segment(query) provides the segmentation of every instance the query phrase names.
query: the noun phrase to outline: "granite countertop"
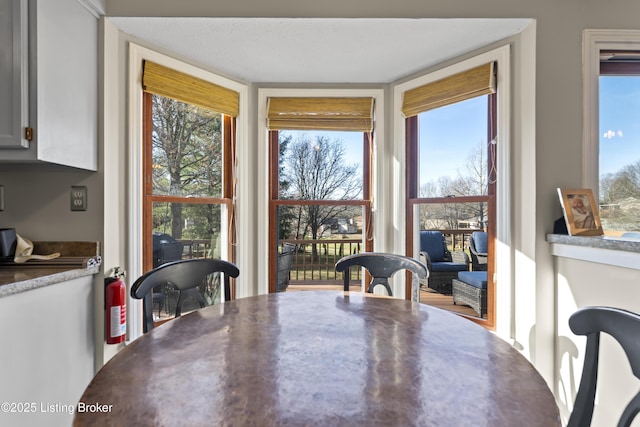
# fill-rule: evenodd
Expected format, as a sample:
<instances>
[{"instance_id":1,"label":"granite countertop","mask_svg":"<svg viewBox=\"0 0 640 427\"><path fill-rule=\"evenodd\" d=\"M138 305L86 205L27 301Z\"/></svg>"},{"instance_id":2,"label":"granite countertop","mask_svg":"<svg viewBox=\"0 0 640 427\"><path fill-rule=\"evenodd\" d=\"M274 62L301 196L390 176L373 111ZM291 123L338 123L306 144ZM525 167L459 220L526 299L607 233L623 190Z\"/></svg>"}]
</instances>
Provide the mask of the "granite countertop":
<instances>
[{"instance_id":1,"label":"granite countertop","mask_svg":"<svg viewBox=\"0 0 640 427\"><path fill-rule=\"evenodd\" d=\"M80 268L60 267L32 267L22 268L12 267L0 269L0 298L11 295L43 287L89 275L97 274L100 269L100 264L89 267Z\"/></svg>"},{"instance_id":2,"label":"granite countertop","mask_svg":"<svg viewBox=\"0 0 640 427\"><path fill-rule=\"evenodd\" d=\"M547 234L547 242L552 243L601 249L615 250L619 251L640 253L640 239L636 238L605 236L573 236L557 234Z\"/></svg>"},{"instance_id":3,"label":"granite countertop","mask_svg":"<svg viewBox=\"0 0 640 427\"><path fill-rule=\"evenodd\" d=\"M20 264L7 260L0 262L0 298L89 275L97 274L100 270L99 242L34 242L33 254L47 254L58 252L62 255L55 259L46 261L32 260Z\"/></svg>"}]
</instances>

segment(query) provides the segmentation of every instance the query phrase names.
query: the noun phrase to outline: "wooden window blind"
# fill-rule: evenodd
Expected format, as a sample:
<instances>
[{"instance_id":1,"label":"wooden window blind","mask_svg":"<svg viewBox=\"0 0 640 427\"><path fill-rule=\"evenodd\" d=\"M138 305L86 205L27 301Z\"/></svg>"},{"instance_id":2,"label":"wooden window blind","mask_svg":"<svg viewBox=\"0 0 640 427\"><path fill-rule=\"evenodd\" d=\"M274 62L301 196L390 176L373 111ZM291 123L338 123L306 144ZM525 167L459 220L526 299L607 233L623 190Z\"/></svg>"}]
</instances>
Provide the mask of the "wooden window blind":
<instances>
[{"instance_id":1,"label":"wooden window blind","mask_svg":"<svg viewBox=\"0 0 640 427\"><path fill-rule=\"evenodd\" d=\"M316 97L273 97L268 99L267 114L267 126L269 130L321 130L369 132L373 130L374 112L374 98L344 98L336 97L332 98Z\"/></svg>"},{"instance_id":2,"label":"wooden window blind","mask_svg":"<svg viewBox=\"0 0 640 427\"><path fill-rule=\"evenodd\" d=\"M405 117L411 117L423 112L483 95L495 93L496 89L495 68L495 63L491 62L419 87L410 90L404 93L402 111Z\"/></svg>"},{"instance_id":3,"label":"wooden window blind","mask_svg":"<svg viewBox=\"0 0 640 427\"><path fill-rule=\"evenodd\" d=\"M147 92L174 99L233 117L237 117L239 109L239 94L235 91L170 68L161 65L145 59L143 75L143 90Z\"/></svg>"}]
</instances>

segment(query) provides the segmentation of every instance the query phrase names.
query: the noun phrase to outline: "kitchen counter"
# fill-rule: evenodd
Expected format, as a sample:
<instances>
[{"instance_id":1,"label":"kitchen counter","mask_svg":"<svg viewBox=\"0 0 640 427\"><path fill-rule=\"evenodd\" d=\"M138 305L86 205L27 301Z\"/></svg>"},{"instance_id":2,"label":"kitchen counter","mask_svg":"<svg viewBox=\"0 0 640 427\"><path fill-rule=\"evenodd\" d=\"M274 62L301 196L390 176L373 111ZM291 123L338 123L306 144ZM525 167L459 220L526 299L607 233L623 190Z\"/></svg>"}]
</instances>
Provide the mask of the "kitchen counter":
<instances>
[{"instance_id":1,"label":"kitchen counter","mask_svg":"<svg viewBox=\"0 0 640 427\"><path fill-rule=\"evenodd\" d=\"M100 265L96 264L89 267L78 268L70 267L40 267L36 266L6 267L0 267L0 298L15 294L74 279L81 277L95 274L99 272Z\"/></svg>"},{"instance_id":2,"label":"kitchen counter","mask_svg":"<svg viewBox=\"0 0 640 427\"><path fill-rule=\"evenodd\" d=\"M594 237L582 236L573 236L553 234L547 234L546 239L550 246L551 253L553 256L626 268L636 270L640 270L640 239L628 237L621 237L599 236Z\"/></svg>"},{"instance_id":3,"label":"kitchen counter","mask_svg":"<svg viewBox=\"0 0 640 427\"><path fill-rule=\"evenodd\" d=\"M98 274L100 267L99 242L34 242L34 254L46 254L58 252L62 255L58 258L44 261L36 260L30 260L24 263L4 262L0 263L0 298L87 276Z\"/></svg>"},{"instance_id":4,"label":"kitchen counter","mask_svg":"<svg viewBox=\"0 0 640 427\"><path fill-rule=\"evenodd\" d=\"M547 242L551 243L567 245L573 246L588 247L596 249L602 249L640 253L640 239L636 238L626 237L598 236L574 236L554 234L547 234Z\"/></svg>"}]
</instances>

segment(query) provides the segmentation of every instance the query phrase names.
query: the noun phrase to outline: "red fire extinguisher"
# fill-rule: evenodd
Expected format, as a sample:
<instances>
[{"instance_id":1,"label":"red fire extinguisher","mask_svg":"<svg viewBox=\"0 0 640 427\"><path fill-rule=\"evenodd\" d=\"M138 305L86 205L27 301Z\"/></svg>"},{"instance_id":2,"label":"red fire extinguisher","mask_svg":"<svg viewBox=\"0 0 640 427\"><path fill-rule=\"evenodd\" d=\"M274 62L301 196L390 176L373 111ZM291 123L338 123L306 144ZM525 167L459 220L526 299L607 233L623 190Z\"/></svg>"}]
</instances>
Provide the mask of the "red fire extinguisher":
<instances>
[{"instance_id":1,"label":"red fire extinguisher","mask_svg":"<svg viewBox=\"0 0 640 427\"><path fill-rule=\"evenodd\" d=\"M107 344L116 344L124 342L126 337L126 286L122 278L126 275L123 270L115 266L111 277L105 278L105 331Z\"/></svg>"}]
</instances>

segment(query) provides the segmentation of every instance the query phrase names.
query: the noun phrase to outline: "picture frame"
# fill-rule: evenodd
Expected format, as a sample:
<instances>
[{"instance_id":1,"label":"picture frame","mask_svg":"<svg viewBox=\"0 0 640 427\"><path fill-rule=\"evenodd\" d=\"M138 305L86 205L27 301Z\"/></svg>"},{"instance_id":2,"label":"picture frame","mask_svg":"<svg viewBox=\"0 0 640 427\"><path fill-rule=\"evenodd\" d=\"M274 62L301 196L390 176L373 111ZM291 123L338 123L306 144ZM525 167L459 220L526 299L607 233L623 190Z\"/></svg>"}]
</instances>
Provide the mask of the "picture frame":
<instances>
[{"instance_id":1,"label":"picture frame","mask_svg":"<svg viewBox=\"0 0 640 427\"><path fill-rule=\"evenodd\" d=\"M591 189L572 189L558 188L558 193L569 235L576 236L600 236L604 235L600 219L598 207Z\"/></svg>"}]
</instances>

